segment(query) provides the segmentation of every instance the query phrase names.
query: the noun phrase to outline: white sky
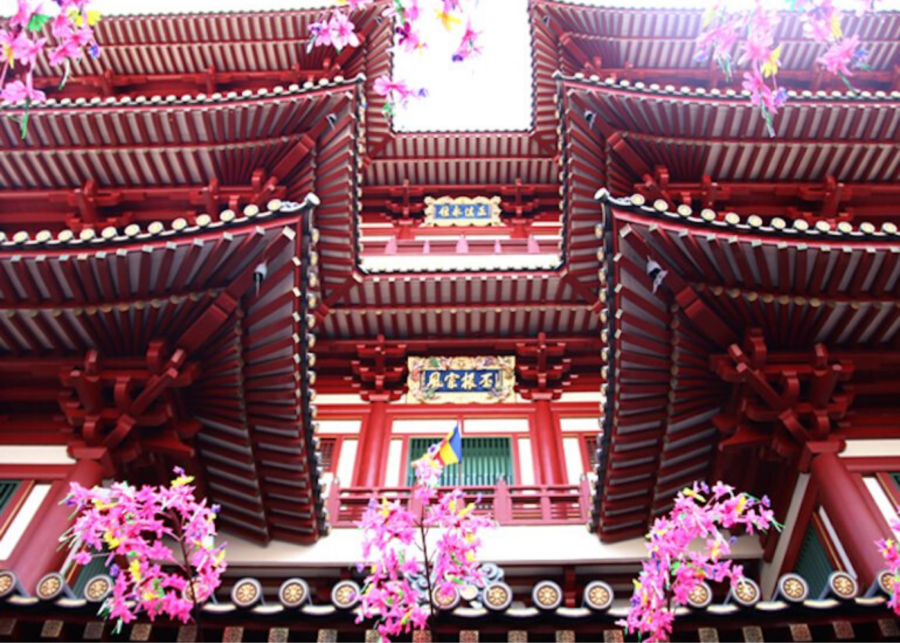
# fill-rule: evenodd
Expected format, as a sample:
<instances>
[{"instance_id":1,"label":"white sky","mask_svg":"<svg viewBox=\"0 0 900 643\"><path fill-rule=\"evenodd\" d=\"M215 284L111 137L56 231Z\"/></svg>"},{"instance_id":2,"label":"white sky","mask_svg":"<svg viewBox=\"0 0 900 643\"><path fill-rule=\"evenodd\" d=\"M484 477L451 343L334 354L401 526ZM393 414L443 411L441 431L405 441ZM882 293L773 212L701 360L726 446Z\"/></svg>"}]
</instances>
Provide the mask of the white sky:
<instances>
[{"instance_id":1,"label":"white sky","mask_svg":"<svg viewBox=\"0 0 900 643\"><path fill-rule=\"evenodd\" d=\"M430 49L423 53L398 55L395 64L395 76L407 80L412 86L426 86L430 94L426 100L411 101L409 107L398 109L394 125L399 131L444 130L525 130L531 126L531 68L527 0L466 0L477 4L474 15L475 28L482 31L482 56L462 63L453 63L450 58L460 35L459 27L449 35L429 15L439 4L439 0L420 0L423 10L423 25L432 30L425 33L431 43ZM258 3L250 0L158 0L148 3L131 0L94 0L92 4L103 14L130 14L312 8L335 3L326 0L262 0ZM678 8L704 7L708 0L575 0L580 4L600 4L608 6ZM0 16L9 16L14 12L15 0L0 0ZM900 9L900 0L881 0L879 9ZM770 0L783 6L787 0ZM836 4L846 4L851 0L842 0Z\"/></svg>"}]
</instances>

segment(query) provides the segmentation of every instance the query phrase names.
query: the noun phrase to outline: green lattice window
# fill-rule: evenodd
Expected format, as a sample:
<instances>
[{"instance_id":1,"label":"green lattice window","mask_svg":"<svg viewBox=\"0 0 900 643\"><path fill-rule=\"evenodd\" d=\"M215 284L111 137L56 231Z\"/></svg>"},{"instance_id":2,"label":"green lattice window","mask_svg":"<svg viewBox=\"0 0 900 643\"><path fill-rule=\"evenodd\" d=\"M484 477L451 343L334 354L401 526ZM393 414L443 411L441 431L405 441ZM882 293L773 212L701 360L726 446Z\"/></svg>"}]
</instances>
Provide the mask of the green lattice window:
<instances>
[{"instance_id":1,"label":"green lattice window","mask_svg":"<svg viewBox=\"0 0 900 643\"><path fill-rule=\"evenodd\" d=\"M4 512L15 494L20 484L20 481L0 481L0 515Z\"/></svg>"},{"instance_id":2,"label":"green lattice window","mask_svg":"<svg viewBox=\"0 0 900 643\"><path fill-rule=\"evenodd\" d=\"M816 597L825 586L831 573L835 571L823 542L814 526L811 524L808 529L803 541L795 567L795 571L806 579L809 584L811 597Z\"/></svg>"},{"instance_id":3,"label":"green lattice window","mask_svg":"<svg viewBox=\"0 0 900 643\"><path fill-rule=\"evenodd\" d=\"M467 486L493 486L501 477L509 484L514 484L514 467L510 437L462 437L463 456L461 474L459 464L450 465L446 467L441 479L441 485L449 486L460 484ZM426 453L428 448L442 439L441 437L411 438L409 442L409 455L407 463L407 485L414 484L414 472L411 463Z\"/></svg>"}]
</instances>

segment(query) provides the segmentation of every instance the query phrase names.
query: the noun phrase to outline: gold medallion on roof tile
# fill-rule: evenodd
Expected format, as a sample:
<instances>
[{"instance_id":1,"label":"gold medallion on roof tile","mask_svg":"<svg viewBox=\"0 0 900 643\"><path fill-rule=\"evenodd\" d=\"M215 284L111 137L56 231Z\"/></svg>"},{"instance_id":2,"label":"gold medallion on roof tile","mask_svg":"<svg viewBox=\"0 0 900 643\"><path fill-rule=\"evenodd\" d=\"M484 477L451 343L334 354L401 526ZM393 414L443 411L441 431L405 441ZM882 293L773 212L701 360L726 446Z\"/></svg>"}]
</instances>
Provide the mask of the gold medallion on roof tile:
<instances>
[{"instance_id":1,"label":"gold medallion on roof tile","mask_svg":"<svg viewBox=\"0 0 900 643\"><path fill-rule=\"evenodd\" d=\"M497 583L493 583L486 588L484 592L484 599L488 607L495 609L505 609L509 604L511 600L509 589L503 584Z\"/></svg>"},{"instance_id":2,"label":"gold medallion on roof tile","mask_svg":"<svg viewBox=\"0 0 900 643\"><path fill-rule=\"evenodd\" d=\"M889 595L892 594L896 578L892 572L888 571L883 571L878 577L879 585L883 592Z\"/></svg>"},{"instance_id":3,"label":"gold medallion on roof tile","mask_svg":"<svg viewBox=\"0 0 900 643\"><path fill-rule=\"evenodd\" d=\"M303 583L298 580L290 580L283 584L280 590L280 597L282 604L288 607L296 607L305 601L307 594L307 588Z\"/></svg>"},{"instance_id":4,"label":"gold medallion on roof tile","mask_svg":"<svg viewBox=\"0 0 900 643\"><path fill-rule=\"evenodd\" d=\"M110 578L104 575L100 575L90 579L85 587L84 593L87 600L91 602L98 602L104 599L108 594L112 588L112 584Z\"/></svg>"},{"instance_id":5,"label":"gold medallion on roof tile","mask_svg":"<svg viewBox=\"0 0 900 643\"><path fill-rule=\"evenodd\" d=\"M7 570L0 572L0 598L3 598L10 594L14 589L16 584L16 578L14 574Z\"/></svg>"},{"instance_id":6,"label":"gold medallion on roof tile","mask_svg":"<svg viewBox=\"0 0 900 643\"><path fill-rule=\"evenodd\" d=\"M208 596L208 592L202 581L200 579L196 579L182 589L182 595L185 600L194 601L194 593L199 603L205 601Z\"/></svg>"},{"instance_id":7,"label":"gold medallion on roof tile","mask_svg":"<svg viewBox=\"0 0 900 643\"><path fill-rule=\"evenodd\" d=\"M347 609L355 605L359 598L359 588L357 584L352 581L342 581L333 588L332 595L332 601L338 608Z\"/></svg>"},{"instance_id":8,"label":"gold medallion on roof tile","mask_svg":"<svg viewBox=\"0 0 900 643\"><path fill-rule=\"evenodd\" d=\"M836 595L843 599L849 599L856 596L858 589L856 581L849 574L842 572L837 572L831 575L830 582L831 588Z\"/></svg>"},{"instance_id":9,"label":"gold medallion on roof tile","mask_svg":"<svg viewBox=\"0 0 900 643\"><path fill-rule=\"evenodd\" d=\"M606 586L599 584L595 584L588 590L588 600L592 607L601 608L608 606L610 602L611 598L609 590Z\"/></svg>"},{"instance_id":10,"label":"gold medallion on roof tile","mask_svg":"<svg viewBox=\"0 0 900 643\"><path fill-rule=\"evenodd\" d=\"M746 606L755 604L759 599L760 595L758 586L754 582L749 582L745 579L742 579L734 588L733 592L736 599L742 604Z\"/></svg>"},{"instance_id":11,"label":"gold medallion on roof tile","mask_svg":"<svg viewBox=\"0 0 900 643\"><path fill-rule=\"evenodd\" d=\"M253 582L249 580L246 580L239 583L235 588L232 595L234 602L240 606L245 606L253 604L257 599L259 595L259 587Z\"/></svg>"},{"instance_id":12,"label":"gold medallion on roof tile","mask_svg":"<svg viewBox=\"0 0 900 643\"><path fill-rule=\"evenodd\" d=\"M711 590L706 583L700 583L691 590L688 596L688 601L691 607L698 608L703 608L709 605L712 598Z\"/></svg>"},{"instance_id":13,"label":"gold medallion on roof tile","mask_svg":"<svg viewBox=\"0 0 900 643\"><path fill-rule=\"evenodd\" d=\"M543 583L536 588L535 597L535 601L540 607L549 608L554 608L558 606L561 601L561 595L559 590L553 583Z\"/></svg>"},{"instance_id":14,"label":"gold medallion on roof tile","mask_svg":"<svg viewBox=\"0 0 900 643\"><path fill-rule=\"evenodd\" d=\"M808 592L808 588L801 578L795 575L787 575L781 579L781 590L785 598L791 601L799 602L805 599Z\"/></svg>"},{"instance_id":15,"label":"gold medallion on roof tile","mask_svg":"<svg viewBox=\"0 0 900 643\"><path fill-rule=\"evenodd\" d=\"M432 599L435 606L442 610L450 610L457 606L460 598L458 590L454 587L449 592L443 591L441 587L436 587L432 592Z\"/></svg>"},{"instance_id":16,"label":"gold medallion on roof tile","mask_svg":"<svg viewBox=\"0 0 900 643\"><path fill-rule=\"evenodd\" d=\"M63 582L59 574L54 573L46 575L39 583L37 589L37 594L40 599L45 600L50 600L57 597L62 592Z\"/></svg>"}]
</instances>

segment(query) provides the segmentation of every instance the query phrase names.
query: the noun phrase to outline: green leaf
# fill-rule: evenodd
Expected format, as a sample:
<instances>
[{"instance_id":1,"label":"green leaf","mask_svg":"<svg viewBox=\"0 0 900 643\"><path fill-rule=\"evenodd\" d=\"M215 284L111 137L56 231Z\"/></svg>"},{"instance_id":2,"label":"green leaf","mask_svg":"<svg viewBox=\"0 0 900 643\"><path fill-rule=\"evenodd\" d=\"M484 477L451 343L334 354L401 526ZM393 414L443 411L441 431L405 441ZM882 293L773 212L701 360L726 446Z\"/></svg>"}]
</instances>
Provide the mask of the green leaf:
<instances>
[{"instance_id":1,"label":"green leaf","mask_svg":"<svg viewBox=\"0 0 900 643\"><path fill-rule=\"evenodd\" d=\"M43 29L47 22L51 20L51 16L43 14L34 14L29 21L27 25L27 30L33 32L37 32Z\"/></svg>"}]
</instances>

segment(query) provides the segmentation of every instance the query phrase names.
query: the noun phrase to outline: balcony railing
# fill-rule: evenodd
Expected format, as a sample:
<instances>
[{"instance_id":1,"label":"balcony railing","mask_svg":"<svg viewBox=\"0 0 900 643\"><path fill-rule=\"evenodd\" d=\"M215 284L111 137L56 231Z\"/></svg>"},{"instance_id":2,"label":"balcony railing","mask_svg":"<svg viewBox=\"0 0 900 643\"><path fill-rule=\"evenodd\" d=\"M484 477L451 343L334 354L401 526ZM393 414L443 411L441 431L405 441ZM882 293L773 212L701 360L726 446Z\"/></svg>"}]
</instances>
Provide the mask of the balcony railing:
<instances>
[{"instance_id":1,"label":"balcony railing","mask_svg":"<svg viewBox=\"0 0 900 643\"><path fill-rule=\"evenodd\" d=\"M566 485L509 485L500 479L495 486L466 486L462 488L468 502L478 502L477 510L490 514L499 525L548 525L585 524L589 519L591 496L591 484L586 478L578 484ZM376 488L350 487L342 488L335 480L329 489L327 503L331 522L334 527L353 527L360 520L370 500L385 497L391 500L399 500L415 513L420 509L418 503L412 495L410 487L384 487Z\"/></svg>"}]
</instances>

